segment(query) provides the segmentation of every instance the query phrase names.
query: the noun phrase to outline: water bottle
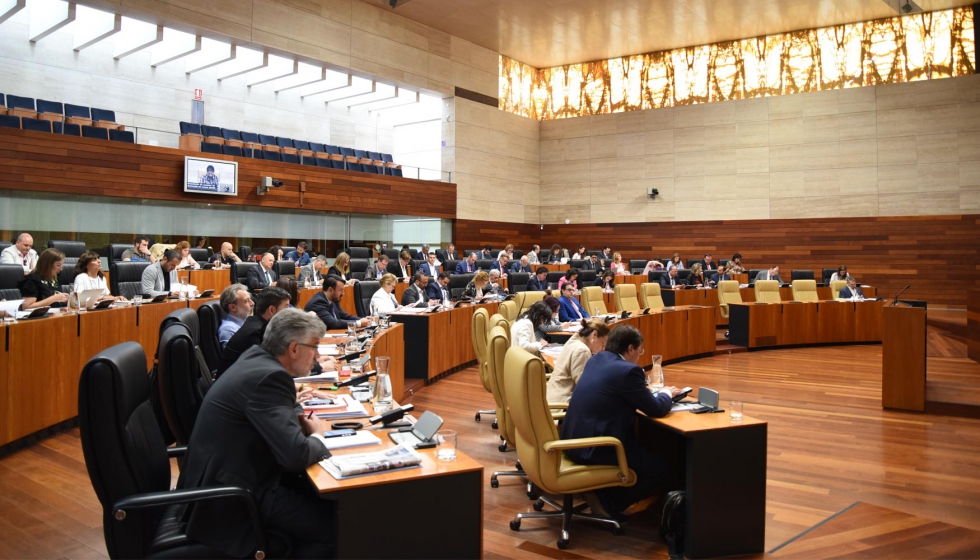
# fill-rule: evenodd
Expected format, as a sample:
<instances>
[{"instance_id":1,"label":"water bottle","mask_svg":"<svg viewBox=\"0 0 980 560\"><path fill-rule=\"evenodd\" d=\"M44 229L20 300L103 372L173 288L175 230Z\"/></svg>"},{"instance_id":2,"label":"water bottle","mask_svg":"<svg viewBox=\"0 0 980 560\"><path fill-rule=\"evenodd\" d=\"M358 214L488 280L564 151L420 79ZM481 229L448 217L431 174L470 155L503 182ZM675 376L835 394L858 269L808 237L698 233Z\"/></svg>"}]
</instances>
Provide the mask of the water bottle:
<instances>
[{"instance_id":1,"label":"water bottle","mask_svg":"<svg viewBox=\"0 0 980 560\"><path fill-rule=\"evenodd\" d=\"M386 356L379 356L375 358L376 376L373 405L375 413L382 413L391 410L393 403L391 380L388 373L388 369L390 358Z\"/></svg>"},{"instance_id":2,"label":"water bottle","mask_svg":"<svg viewBox=\"0 0 980 560\"><path fill-rule=\"evenodd\" d=\"M652 355L652 366L650 371L647 376L648 384L649 388L654 392L661 390L664 386L664 381L663 372L661 364L662 359L662 355Z\"/></svg>"}]
</instances>

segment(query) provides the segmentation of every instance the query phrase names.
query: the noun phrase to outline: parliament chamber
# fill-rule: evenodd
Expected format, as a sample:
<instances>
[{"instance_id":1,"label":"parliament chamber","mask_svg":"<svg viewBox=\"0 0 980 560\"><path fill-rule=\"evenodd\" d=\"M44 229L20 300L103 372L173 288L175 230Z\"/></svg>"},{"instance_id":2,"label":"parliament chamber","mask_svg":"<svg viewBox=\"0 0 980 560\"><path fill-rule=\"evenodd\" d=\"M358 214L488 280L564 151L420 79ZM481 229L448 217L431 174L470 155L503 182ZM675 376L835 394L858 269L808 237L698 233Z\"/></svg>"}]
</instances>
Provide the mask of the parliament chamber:
<instances>
[{"instance_id":1,"label":"parliament chamber","mask_svg":"<svg viewBox=\"0 0 980 560\"><path fill-rule=\"evenodd\" d=\"M980 79L976 74L976 4L965 1L787 0L519 2L515 0L353 0L178 3L45 0L0 5L0 284L0 558L217 557L452 558L979 557L980 545Z\"/></svg>"}]
</instances>

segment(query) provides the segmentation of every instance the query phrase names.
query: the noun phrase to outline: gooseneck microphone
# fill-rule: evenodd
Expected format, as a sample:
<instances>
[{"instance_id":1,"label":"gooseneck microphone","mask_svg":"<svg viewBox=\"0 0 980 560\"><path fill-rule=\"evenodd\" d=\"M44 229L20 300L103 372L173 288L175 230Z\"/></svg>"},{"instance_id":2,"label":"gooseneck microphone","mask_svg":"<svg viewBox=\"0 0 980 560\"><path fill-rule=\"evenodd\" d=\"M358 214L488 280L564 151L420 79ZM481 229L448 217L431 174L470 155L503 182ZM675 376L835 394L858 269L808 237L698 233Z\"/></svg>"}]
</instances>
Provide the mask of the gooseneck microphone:
<instances>
[{"instance_id":1,"label":"gooseneck microphone","mask_svg":"<svg viewBox=\"0 0 980 560\"><path fill-rule=\"evenodd\" d=\"M895 297L891 305L893 306L897 305L900 296L912 286L908 285L900 291Z\"/></svg>"}]
</instances>

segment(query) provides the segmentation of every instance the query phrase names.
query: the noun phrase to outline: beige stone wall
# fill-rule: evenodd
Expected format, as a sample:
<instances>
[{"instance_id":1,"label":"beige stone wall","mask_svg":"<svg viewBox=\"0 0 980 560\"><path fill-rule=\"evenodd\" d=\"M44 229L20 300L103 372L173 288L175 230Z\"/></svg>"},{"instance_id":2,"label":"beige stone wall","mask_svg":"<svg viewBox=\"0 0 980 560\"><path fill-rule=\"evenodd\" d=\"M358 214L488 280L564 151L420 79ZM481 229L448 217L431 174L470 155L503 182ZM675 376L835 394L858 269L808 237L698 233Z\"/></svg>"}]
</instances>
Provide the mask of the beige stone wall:
<instances>
[{"instance_id":1,"label":"beige stone wall","mask_svg":"<svg viewBox=\"0 0 980 560\"><path fill-rule=\"evenodd\" d=\"M980 76L813 93L540 122L540 221L544 223L579 222L685 221L711 219L807 218L816 217L960 214L980 212ZM654 202L647 197L647 188L659 188L660 194Z\"/></svg>"}]
</instances>

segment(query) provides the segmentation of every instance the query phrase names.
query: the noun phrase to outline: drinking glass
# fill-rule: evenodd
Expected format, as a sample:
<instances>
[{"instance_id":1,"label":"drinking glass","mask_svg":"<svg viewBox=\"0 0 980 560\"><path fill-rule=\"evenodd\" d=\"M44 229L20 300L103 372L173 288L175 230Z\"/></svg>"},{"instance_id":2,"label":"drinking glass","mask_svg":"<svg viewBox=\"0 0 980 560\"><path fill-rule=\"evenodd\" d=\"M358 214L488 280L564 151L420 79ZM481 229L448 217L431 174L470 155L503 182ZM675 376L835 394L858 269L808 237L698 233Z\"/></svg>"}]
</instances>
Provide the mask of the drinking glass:
<instances>
[{"instance_id":1,"label":"drinking glass","mask_svg":"<svg viewBox=\"0 0 980 560\"><path fill-rule=\"evenodd\" d=\"M651 390L655 392L661 390L664 386L664 377L661 363L662 359L662 355L651 355L652 365L651 369L647 375L648 385Z\"/></svg>"},{"instance_id":2,"label":"drinking glass","mask_svg":"<svg viewBox=\"0 0 980 560\"><path fill-rule=\"evenodd\" d=\"M457 434L455 430L437 430L436 438L438 443L437 450L437 459L446 461L456 460Z\"/></svg>"},{"instance_id":3,"label":"drinking glass","mask_svg":"<svg viewBox=\"0 0 980 560\"><path fill-rule=\"evenodd\" d=\"M743 402L734 400L729 403L730 414L732 421L741 421L743 417Z\"/></svg>"},{"instance_id":4,"label":"drinking glass","mask_svg":"<svg viewBox=\"0 0 980 560\"><path fill-rule=\"evenodd\" d=\"M141 295L134 295L132 300L134 305L137 306L141 306L143 298L143 296Z\"/></svg>"},{"instance_id":5,"label":"drinking glass","mask_svg":"<svg viewBox=\"0 0 980 560\"><path fill-rule=\"evenodd\" d=\"M347 336L350 337L356 337L356 331L357 323L353 321L349 321L347 324Z\"/></svg>"}]
</instances>

